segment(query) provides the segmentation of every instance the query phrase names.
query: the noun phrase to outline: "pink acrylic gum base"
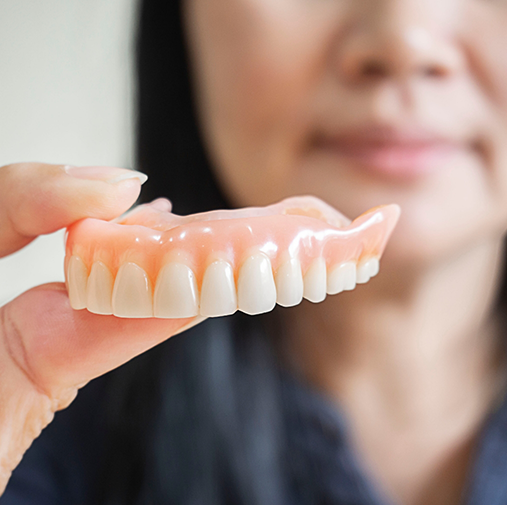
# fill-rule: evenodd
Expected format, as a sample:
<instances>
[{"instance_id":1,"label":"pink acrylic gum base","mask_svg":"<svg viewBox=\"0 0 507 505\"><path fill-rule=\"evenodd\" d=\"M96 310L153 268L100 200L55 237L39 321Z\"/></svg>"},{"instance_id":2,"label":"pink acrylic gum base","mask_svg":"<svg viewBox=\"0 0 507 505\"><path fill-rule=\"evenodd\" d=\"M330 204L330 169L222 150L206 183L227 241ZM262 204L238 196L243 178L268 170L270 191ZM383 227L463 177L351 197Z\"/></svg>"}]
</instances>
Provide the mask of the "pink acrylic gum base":
<instances>
[{"instance_id":1,"label":"pink acrylic gum base","mask_svg":"<svg viewBox=\"0 0 507 505\"><path fill-rule=\"evenodd\" d=\"M231 263L237 281L238 271L245 259L254 253L261 252L268 256L275 272L281 263L290 258L298 258L304 275L314 258L325 257L327 269L347 261L361 262L372 257L380 258L390 235L398 219L400 211L397 205L380 206L366 212L352 222L323 202L313 197L295 197L267 207L242 209L235 211L215 211L183 217L155 209L147 205L139 207L123 218L109 222L93 219L84 219L69 227L66 248L65 272L71 255L82 259L89 271L94 261L100 261L108 267L114 277L122 264L132 262L143 268L154 286L161 267L171 261L186 264L195 274L199 290L206 267L214 261L221 259Z\"/></svg>"}]
</instances>

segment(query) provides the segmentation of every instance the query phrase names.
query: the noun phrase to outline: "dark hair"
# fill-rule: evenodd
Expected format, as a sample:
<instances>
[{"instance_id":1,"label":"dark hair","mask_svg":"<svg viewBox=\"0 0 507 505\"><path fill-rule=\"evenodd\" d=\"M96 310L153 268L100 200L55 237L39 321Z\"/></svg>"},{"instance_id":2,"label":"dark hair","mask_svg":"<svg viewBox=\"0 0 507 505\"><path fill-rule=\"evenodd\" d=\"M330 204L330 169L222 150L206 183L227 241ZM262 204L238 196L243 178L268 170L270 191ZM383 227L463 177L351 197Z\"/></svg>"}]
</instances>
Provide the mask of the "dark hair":
<instances>
[{"instance_id":1,"label":"dark hair","mask_svg":"<svg viewBox=\"0 0 507 505\"><path fill-rule=\"evenodd\" d=\"M137 157L139 168L150 176L143 189L142 200L147 201L160 196L168 197L172 200L174 212L184 214L229 207L217 184L202 142L195 111L190 74L182 22L182 1L144 0L142 4L137 43L137 60L138 82L137 107L138 115Z\"/></svg>"}]
</instances>

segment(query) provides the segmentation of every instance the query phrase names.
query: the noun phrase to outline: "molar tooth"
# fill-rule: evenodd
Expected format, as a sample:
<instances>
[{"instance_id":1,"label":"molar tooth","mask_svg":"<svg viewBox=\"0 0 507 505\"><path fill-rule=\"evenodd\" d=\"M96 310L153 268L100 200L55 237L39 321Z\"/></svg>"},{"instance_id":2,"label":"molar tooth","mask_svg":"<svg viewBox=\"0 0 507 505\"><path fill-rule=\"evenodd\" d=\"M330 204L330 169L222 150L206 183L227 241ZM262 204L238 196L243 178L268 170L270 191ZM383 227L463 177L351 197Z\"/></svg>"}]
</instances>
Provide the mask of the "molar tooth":
<instances>
[{"instance_id":1,"label":"molar tooth","mask_svg":"<svg viewBox=\"0 0 507 505\"><path fill-rule=\"evenodd\" d=\"M367 260L363 261L358 265L357 270L357 283L365 283L369 281L369 279L377 274L379 270L379 259L371 257Z\"/></svg>"},{"instance_id":2,"label":"molar tooth","mask_svg":"<svg viewBox=\"0 0 507 505\"><path fill-rule=\"evenodd\" d=\"M327 280L326 263L324 257L320 257L313 261L304 277L304 289L303 296L310 301L316 303L323 301L326 297Z\"/></svg>"},{"instance_id":3,"label":"molar tooth","mask_svg":"<svg viewBox=\"0 0 507 505\"><path fill-rule=\"evenodd\" d=\"M291 258L291 259L281 264L276 273L276 279L277 301L279 305L287 307L297 305L302 301L304 288L300 262L297 258Z\"/></svg>"},{"instance_id":4,"label":"molar tooth","mask_svg":"<svg viewBox=\"0 0 507 505\"><path fill-rule=\"evenodd\" d=\"M69 258L67 275L68 293L71 307L76 310L78 310L86 308L86 289L88 274L87 267L81 258L73 255Z\"/></svg>"},{"instance_id":5,"label":"molar tooth","mask_svg":"<svg viewBox=\"0 0 507 505\"><path fill-rule=\"evenodd\" d=\"M345 262L335 267L329 272L327 280L327 292L332 295L347 290L353 290L356 285L356 266L354 262Z\"/></svg>"},{"instance_id":6,"label":"molar tooth","mask_svg":"<svg viewBox=\"0 0 507 505\"><path fill-rule=\"evenodd\" d=\"M237 309L237 304L236 291L233 272L231 265L227 262L222 260L218 260L210 264L206 270L202 281L200 305L200 313L202 316L213 317L233 314Z\"/></svg>"},{"instance_id":7,"label":"molar tooth","mask_svg":"<svg viewBox=\"0 0 507 505\"><path fill-rule=\"evenodd\" d=\"M237 291L238 293L238 309L250 315L258 314L271 311L274 307L276 303L277 294L270 261L268 257L261 253L257 253L247 258L239 270Z\"/></svg>"},{"instance_id":8,"label":"molar tooth","mask_svg":"<svg viewBox=\"0 0 507 505\"><path fill-rule=\"evenodd\" d=\"M154 295L154 313L155 317L166 318L184 318L198 315L198 292L196 280L194 272L186 265L182 263L170 262L165 265L160 272L157 279Z\"/></svg>"},{"instance_id":9,"label":"molar tooth","mask_svg":"<svg viewBox=\"0 0 507 505\"><path fill-rule=\"evenodd\" d=\"M109 315L113 313L112 304L112 296L114 280L111 273L105 264L99 261L95 261L92 266L87 285L87 307L90 312L98 314Z\"/></svg>"},{"instance_id":10,"label":"molar tooth","mask_svg":"<svg viewBox=\"0 0 507 505\"><path fill-rule=\"evenodd\" d=\"M137 318L146 317L153 317L153 311L151 289L151 285L148 277L145 271L135 263L129 262L122 264L118 271L114 285L112 298L113 314L119 317Z\"/></svg>"}]
</instances>

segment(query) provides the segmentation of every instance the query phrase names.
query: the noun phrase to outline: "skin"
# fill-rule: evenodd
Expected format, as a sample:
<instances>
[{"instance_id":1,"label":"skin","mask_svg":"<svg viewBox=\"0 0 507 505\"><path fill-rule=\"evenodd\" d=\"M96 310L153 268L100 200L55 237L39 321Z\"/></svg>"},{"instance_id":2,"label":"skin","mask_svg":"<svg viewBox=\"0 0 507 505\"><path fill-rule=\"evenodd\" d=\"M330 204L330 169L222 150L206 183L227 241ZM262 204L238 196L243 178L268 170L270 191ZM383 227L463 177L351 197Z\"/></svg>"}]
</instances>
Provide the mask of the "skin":
<instances>
[{"instance_id":1,"label":"skin","mask_svg":"<svg viewBox=\"0 0 507 505\"><path fill-rule=\"evenodd\" d=\"M507 62L504 49L507 43L507 4L502 1L458 0L186 0L185 19L193 63L194 80L203 131L222 186L236 205L265 205L291 195L314 194L352 217L375 205L394 202L402 207L402 216L384 256L379 277L360 289L334 297L319 305L304 304L288 312L286 335L280 345L282 360L342 406L349 420L352 440L368 472L387 496L402 504L459 504L480 428L505 389L505 356L492 306L503 260L502 242L507 224ZM410 130L415 124L454 141L458 147L451 157L436 160L435 169L417 176L394 177L368 169L314 141L323 133L350 132L365 124Z\"/></svg>"}]
</instances>

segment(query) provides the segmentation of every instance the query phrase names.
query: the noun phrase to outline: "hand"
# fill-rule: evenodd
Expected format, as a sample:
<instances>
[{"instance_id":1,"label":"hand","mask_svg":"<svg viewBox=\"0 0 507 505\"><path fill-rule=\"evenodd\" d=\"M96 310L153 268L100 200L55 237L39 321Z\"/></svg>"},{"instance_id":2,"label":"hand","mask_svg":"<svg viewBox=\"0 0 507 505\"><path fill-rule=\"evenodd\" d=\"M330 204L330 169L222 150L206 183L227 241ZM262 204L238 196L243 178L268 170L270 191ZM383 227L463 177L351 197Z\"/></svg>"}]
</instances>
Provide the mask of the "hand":
<instances>
[{"instance_id":1,"label":"hand","mask_svg":"<svg viewBox=\"0 0 507 505\"><path fill-rule=\"evenodd\" d=\"M164 319L122 319L111 316L95 315L87 311L75 311L70 307L65 284L53 283L31 289L0 309L0 495L3 491L11 473L32 441L52 419L55 411L67 407L75 397L79 388L92 379L113 369L198 321L194 318L168 320ZM27 163L0 167L0 257L6 256L25 246L39 235L53 232L85 217L93 217L107 220L115 218L127 210L136 200L139 194L143 175L129 170L105 167L85 168Z\"/></svg>"}]
</instances>

